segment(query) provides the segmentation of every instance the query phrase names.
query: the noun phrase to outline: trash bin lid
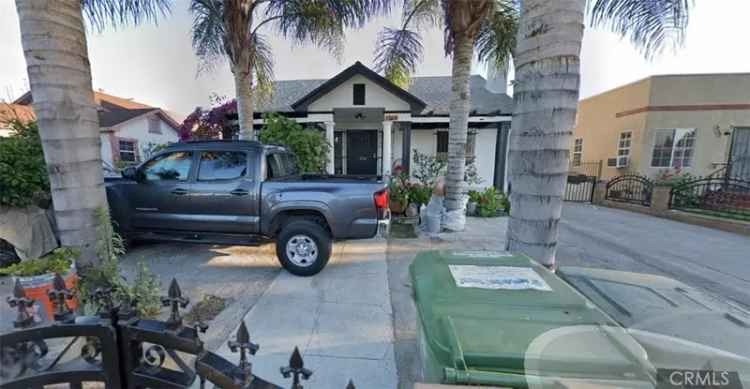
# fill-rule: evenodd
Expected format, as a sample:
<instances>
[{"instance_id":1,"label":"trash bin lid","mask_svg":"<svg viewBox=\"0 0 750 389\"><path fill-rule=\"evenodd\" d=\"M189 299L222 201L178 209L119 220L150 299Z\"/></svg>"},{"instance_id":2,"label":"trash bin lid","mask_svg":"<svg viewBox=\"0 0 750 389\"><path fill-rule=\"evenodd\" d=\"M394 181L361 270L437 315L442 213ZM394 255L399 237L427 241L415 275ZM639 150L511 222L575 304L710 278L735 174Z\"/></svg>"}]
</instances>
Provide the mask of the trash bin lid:
<instances>
[{"instance_id":1,"label":"trash bin lid","mask_svg":"<svg viewBox=\"0 0 750 389\"><path fill-rule=\"evenodd\" d=\"M493 251L444 250L423 252L417 255L410 268L413 290L424 342L429 348L437 363L447 369L481 371L514 374L528 374L529 365L551 376L617 378L632 377L642 370L637 360L646 360L645 351L614 322L593 304L553 273L524 255Z\"/></svg>"}]
</instances>

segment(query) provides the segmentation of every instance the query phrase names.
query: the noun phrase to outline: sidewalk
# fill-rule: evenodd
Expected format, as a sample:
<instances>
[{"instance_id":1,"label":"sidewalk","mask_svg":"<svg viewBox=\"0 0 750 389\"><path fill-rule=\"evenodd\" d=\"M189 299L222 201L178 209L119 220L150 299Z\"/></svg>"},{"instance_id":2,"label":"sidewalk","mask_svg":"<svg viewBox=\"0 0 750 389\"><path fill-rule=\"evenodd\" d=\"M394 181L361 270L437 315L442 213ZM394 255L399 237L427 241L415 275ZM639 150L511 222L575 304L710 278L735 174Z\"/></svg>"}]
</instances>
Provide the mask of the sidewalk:
<instances>
[{"instance_id":1,"label":"sidewalk","mask_svg":"<svg viewBox=\"0 0 750 389\"><path fill-rule=\"evenodd\" d=\"M387 277L386 241L381 238L367 240L338 242L334 244L334 253L327 267L318 275L311 277L296 277L283 270L244 318L252 341L260 345L260 351L251 359L254 375L285 387L289 384L280 376L279 367L288 365L289 358L295 346L299 347L306 367L314 372L311 378L303 384L310 388L343 389L351 378L358 389L372 389L395 388L397 384L397 374L394 359L392 313ZM216 352L234 363L238 360L238 354L231 353L225 342Z\"/></svg>"}]
</instances>

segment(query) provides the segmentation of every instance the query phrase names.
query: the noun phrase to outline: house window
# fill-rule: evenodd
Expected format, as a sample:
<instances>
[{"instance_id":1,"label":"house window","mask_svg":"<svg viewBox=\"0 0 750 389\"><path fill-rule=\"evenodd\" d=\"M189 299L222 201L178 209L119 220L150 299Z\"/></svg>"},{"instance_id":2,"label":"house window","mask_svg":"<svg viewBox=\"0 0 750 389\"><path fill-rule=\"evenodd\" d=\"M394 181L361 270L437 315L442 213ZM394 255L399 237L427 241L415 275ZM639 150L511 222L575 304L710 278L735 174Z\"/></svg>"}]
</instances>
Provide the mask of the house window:
<instances>
[{"instance_id":1,"label":"house window","mask_svg":"<svg viewBox=\"0 0 750 389\"><path fill-rule=\"evenodd\" d=\"M436 156L438 159L447 160L448 154L449 133L446 131L437 131L437 145Z\"/></svg>"},{"instance_id":2,"label":"house window","mask_svg":"<svg viewBox=\"0 0 750 389\"><path fill-rule=\"evenodd\" d=\"M136 142L132 140L119 139L119 157L120 161L129 162L136 162Z\"/></svg>"},{"instance_id":3,"label":"house window","mask_svg":"<svg viewBox=\"0 0 750 389\"><path fill-rule=\"evenodd\" d=\"M365 84L353 84L353 105L365 105Z\"/></svg>"},{"instance_id":4,"label":"house window","mask_svg":"<svg viewBox=\"0 0 750 389\"><path fill-rule=\"evenodd\" d=\"M160 119L156 116L152 116L148 118L148 129L149 133L161 134L162 132L161 133Z\"/></svg>"},{"instance_id":5,"label":"house window","mask_svg":"<svg viewBox=\"0 0 750 389\"><path fill-rule=\"evenodd\" d=\"M573 157L572 162L573 166L581 166L582 156L583 142L583 138L577 138L574 140Z\"/></svg>"},{"instance_id":6,"label":"house window","mask_svg":"<svg viewBox=\"0 0 750 389\"><path fill-rule=\"evenodd\" d=\"M437 131L437 145L436 156L438 159L447 160L448 156L449 132L447 131ZM471 130L467 133L467 139L465 155L467 162L471 162L475 157L476 132Z\"/></svg>"},{"instance_id":7,"label":"house window","mask_svg":"<svg viewBox=\"0 0 750 389\"><path fill-rule=\"evenodd\" d=\"M619 167L623 167L628 166L631 146L632 136L632 132L629 131L620 133L618 144L618 148L616 166Z\"/></svg>"},{"instance_id":8,"label":"house window","mask_svg":"<svg viewBox=\"0 0 750 389\"><path fill-rule=\"evenodd\" d=\"M692 164L692 159L694 151L695 137L695 129L670 129L668 130L657 130L655 133L655 140L652 155L651 167L672 167L676 168L685 167L690 167Z\"/></svg>"}]
</instances>

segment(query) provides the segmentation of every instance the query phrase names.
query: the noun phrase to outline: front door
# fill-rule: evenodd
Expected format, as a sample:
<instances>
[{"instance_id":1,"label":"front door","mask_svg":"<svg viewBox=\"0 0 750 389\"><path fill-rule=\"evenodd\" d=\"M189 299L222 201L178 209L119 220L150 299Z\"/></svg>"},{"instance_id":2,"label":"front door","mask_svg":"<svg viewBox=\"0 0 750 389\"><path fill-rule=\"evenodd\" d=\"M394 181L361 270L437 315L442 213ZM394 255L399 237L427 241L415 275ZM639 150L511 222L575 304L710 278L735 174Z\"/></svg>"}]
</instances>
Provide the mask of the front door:
<instances>
[{"instance_id":1,"label":"front door","mask_svg":"<svg viewBox=\"0 0 750 389\"><path fill-rule=\"evenodd\" d=\"M750 181L750 128L735 128L732 137L732 142L729 161L729 167L730 171L728 172L730 177Z\"/></svg>"},{"instance_id":2,"label":"front door","mask_svg":"<svg viewBox=\"0 0 750 389\"><path fill-rule=\"evenodd\" d=\"M377 175L377 130L351 130L346 133L347 143L347 174L352 175Z\"/></svg>"}]
</instances>

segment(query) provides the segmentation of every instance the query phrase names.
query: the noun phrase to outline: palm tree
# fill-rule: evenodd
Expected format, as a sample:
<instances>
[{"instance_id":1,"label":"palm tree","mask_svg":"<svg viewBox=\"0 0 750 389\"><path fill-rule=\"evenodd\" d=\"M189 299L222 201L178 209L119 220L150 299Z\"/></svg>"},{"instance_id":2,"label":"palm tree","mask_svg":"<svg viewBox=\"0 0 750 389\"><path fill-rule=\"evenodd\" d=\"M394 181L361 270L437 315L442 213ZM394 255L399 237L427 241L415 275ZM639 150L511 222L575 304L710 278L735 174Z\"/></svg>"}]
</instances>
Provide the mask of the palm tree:
<instances>
[{"instance_id":1,"label":"palm tree","mask_svg":"<svg viewBox=\"0 0 750 389\"><path fill-rule=\"evenodd\" d=\"M408 86L409 79L422 55L422 49L420 29L442 25L444 29L444 44L446 55L452 55L452 95L450 109L448 163L445 206L448 211L464 211L467 186L464 179L465 171L465 159L470 103L469 80L473 56L476 49L480 62L491 62L497 69L505 69L515 43L517 23L517 13L512 0L405 0L401 29L384 28L379 35L375 53L375 68L393 82L403 87Z\"/></svg>"},{"instance_id":2,"label":"palm tree","mask_svg":"<svg viewBox=\"0 0 750 389\"><path fill-rule=\"evenodd\" d=\"M388 3L384 0L192 0L190 8L194 16L192 30L194 51L203 61L203 65L210 68L219 58L227 58L234 77L241 139L253 139L253 97L267 98L272 91L273 61L271 49L265 38L260 32L264 25L274 26L279 35L301 43L309 42L335 53L339 53L344 34L344 28L361 26L368 18L387 8Z\"/></svg>"},{"instance_id":3,"label":"palm tree","mask_svg":"<svg viewBox=\"0 0 750 389\"><path fill-rule=\"evenodd\" d=\"M579 59L586 9L586 0L549 1L545 0L522 0L517 45L514 55L515 73L514 95L515 105L511 130L509 176L512 187L510 198L512 205L507 235L507 249L526 253L547 266L554 268L558 234L558 225L562 209L562 196L567 176L569 146L577 109L579 89ZM588 12L591 24L605 26L628 38L648 57L659 52L672 37L679 43L687 23L689 0L591 0Z\"/></svg>"},{"instance_id":4,"label":"palm tree","mask_svg":"<svg viewBox=\"0 0 750 389\"><path fill-rule=\"evenodd\" d=\"M96 244L97 208L106 208L100 147L99 124L92 88L90 66L88 58L84 14L94 28L101 29L107 24L123 25L140 23L145 20L155 20L157 16L169 11L168 0L16 0L21 32L21 37L33 99L33 108L36 115L49 175L52 198L60 241L63 245L80 247L80 265L97 263Z\"/></svg>"}]
</instances>

